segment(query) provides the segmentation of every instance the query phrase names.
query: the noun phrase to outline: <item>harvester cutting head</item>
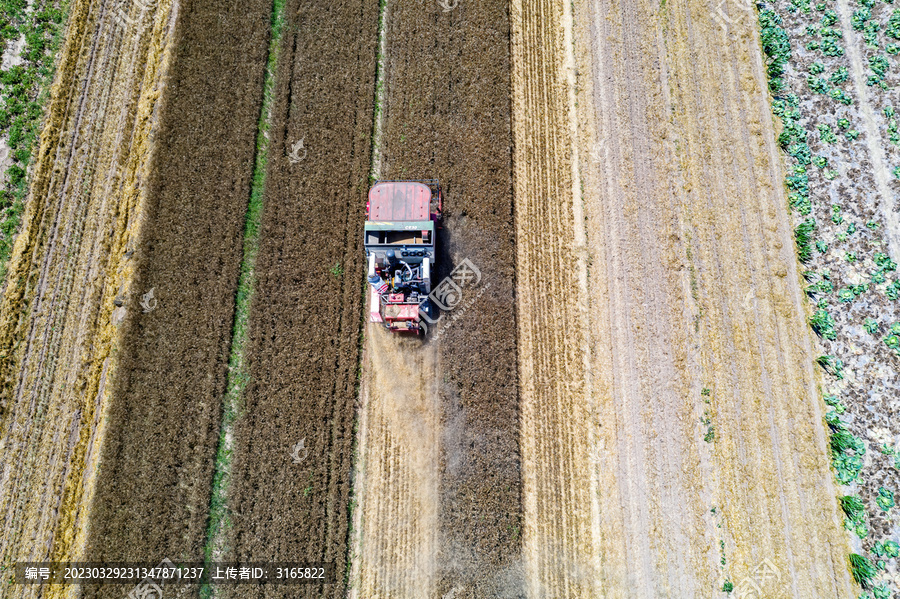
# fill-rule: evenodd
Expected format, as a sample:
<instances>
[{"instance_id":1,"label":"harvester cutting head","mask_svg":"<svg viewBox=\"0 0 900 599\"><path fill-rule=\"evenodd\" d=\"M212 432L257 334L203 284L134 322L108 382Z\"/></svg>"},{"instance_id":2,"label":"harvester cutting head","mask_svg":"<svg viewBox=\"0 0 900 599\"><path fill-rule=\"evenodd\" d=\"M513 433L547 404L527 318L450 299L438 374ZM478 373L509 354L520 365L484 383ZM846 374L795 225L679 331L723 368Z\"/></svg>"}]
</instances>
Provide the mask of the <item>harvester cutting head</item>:
<instances>
[{"instance_id":1,"label":"harvester cutting head","mask_svg":"<svg viewBox=\"0 0 900 599\"><path fill-rule=\"evenodd\" d=\"M431 291L431 276L435 263L435 236L441 211L441 191L437 180L379 181L370 189L367 205L367 218L364 229L364 243L368 264L368 278L370 293L370 322L380 322L390 330L397 332L421 333L424 329L421 321L422 313L429 314L432 309L429 299Z\"/></svg>"}]
</instances>

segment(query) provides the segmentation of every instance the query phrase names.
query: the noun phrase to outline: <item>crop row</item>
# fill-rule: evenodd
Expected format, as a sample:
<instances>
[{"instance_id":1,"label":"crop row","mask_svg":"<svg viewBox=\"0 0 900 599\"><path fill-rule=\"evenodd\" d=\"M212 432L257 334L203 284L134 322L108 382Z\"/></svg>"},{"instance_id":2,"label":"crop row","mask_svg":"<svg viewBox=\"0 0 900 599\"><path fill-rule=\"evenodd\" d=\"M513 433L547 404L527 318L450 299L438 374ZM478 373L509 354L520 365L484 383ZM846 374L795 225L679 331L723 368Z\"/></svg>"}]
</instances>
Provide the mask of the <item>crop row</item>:
<instances>
[{"instance_id":1,"label":"crop row","mask_svg":"<svg viewBox=\"0 0 900 599\"><path fill-rule=\"evenodd\" d=\"M897 442L896 408L889 399L897 396L897 369L900 352L900 282L895 261L888 255L882 204L872 158L873 146L883 149L888 161L896 158L890 147L900 145L895 109L885 101L892 93L896 96L900 42L900 11L885 2L862 0L845 15L837 2L786 1L760 6L759 23L773 109L781 124L778 140L789 166L785 181L790 208L795 218L795 238L798 257L805 267L806 293L813 306L809 324L820 337L827 352L815 361L827 374L828 385L824 397L832 463L838 483L845 487L840 502L846 516L845 527L859 538L848 562L855 579L867 590L861 597L890 598L892 577L896 576L898 545L892 525L900 453ZM865 72L862 79L868 97L883 117L876 132L865 124L848 44L856 44ZM900 167L891 166L891 176L900 179Z\"/></svg>"},{"instance_id":2,"label":"crop row","mask_svg":"<svg viewBox=\"0 0 900 599\"><path fill-rule=\"evenodd\" d=\"M27 171L40 129L44 108L53 74L55 57L60 44L68 9L68 0L37 0L29 6L27 0L1 0L0 5L0 46L4 51L9 68L0 69L0 140L8 144L11 163L0 176L0 279L5 272L5 267L19 223L27 187ZM13 59L17 49L18 57Z\"/></svg>"}]
</instances>

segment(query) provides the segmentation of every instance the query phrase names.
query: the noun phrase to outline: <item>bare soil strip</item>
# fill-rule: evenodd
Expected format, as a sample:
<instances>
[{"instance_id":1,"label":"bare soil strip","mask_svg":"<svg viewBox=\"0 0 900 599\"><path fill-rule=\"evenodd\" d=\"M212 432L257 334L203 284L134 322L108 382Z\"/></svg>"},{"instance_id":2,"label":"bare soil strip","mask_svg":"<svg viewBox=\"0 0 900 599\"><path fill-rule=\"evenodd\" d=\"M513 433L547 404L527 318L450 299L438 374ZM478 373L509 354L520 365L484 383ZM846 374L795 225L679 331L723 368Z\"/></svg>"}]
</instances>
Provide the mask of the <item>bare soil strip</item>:
<instances>
[{"instance_id":1,"label":"bare soil strip","mask_svg":"<svg viewBox=\"0 0 900 599\"><path fill-rule=\"evenodd\" d=\"M257 0L228 6L207 0L182 1L172 42L174 54L155 140L157 152L147 186L146 230L133 247L137 264L132 294L126 297L118 370L112 376L105 434L88 532L88 560L203 560L213 466L241 253L242 232L249 195L269 28L270 0ZM150 311L141 308L141 293L152 288L157 302ZM120 597L121 587L105 586L100 594Z\"/></svg>"},{"instance_id":2,"label":"bare soil strip","mask_svg":"<svg viewBox=\"0 0 900 599\"><path fill-rule=\"evenodd\" d=\"M354 597L434 597L437 560L440 417L435 346L423 347L419 339L400 339L374 324L368 326L361 409L358 475L354 482L359 490L358 546L358 573L352 583Z\"/></svg>"},{"instance_id":3,"label":"bare soil strip","mask_svg":"<svg viewBox=\"0 0 900 599\"><path fill-rule=\"evenodd\" d=\"M152 10L128 14L128 21L116 21L111 11L113 2L83 1L73 5L48 109L23 225L10 263L8 285L3 296L0 329L0 420L0 511L4 533L0 538L0 559L5 567L18 560L70 559L81 554L107 405L110 378L116 369L117 327L125 310L114 305L115 297L133 297L131 282L135 261L130 252L141 233L153 137L157 134L161 87L169 70L170 44L178 4L161 1ZM0 596L15 588L2 586Z\"/></svg>"},{"instance_id":4,"label":"bare soil strip","mask_svg":"<svg viewBox=\"0 0 900 599\"><path fill-rule=\"evenodd\" d=\"M578 308L569 299L577 290L578 272L542 279L539 295L523 279L518 296L534 318L520 324L520 361L523 384L523 445L526 560L530 593L536 596L682 597L715 595L729 579L740 590L757 584L766 597L849 596L853 589L845 561L847 551L827 460L823 413L812 363L815 354L805 319L753 13L731 15L730 38L714 17L715 5L695 1L618 3L603 0L576 6L575 35L578 72L578 152L566 137L565 15L540 3L523 3L520 30L524 50L516 63L516 105L531 106L516 122L516 149L529 171L517 169L517 219L521 219L519 258L535 265L520 272L553 272L557 254L569 255L572 272L577 264L576 195L569 191L570 160L581 158L589 252L590 330L567 331L565 351L556 329L578 323ZM589 397L584 399L582 381L558 382L580 374L580 335L587 335L591 358ZM540 439L558 436L570 454L550 452ZM595 510L578 502L594 493ZM551 253L557 238L572 240ZM526 40L541 37L540 52Z\"/></svg>"},{"instance_id":5,"label":"bare soil strip","mask_svg":"<svg viewBox=\"0 0 900 599\"><path fill-rule=\"evenodd\" d=\"M362 227L370 161L378 3L357 1L337 4L294 0L288 2L276 81L264 210L256 266L256 287L249 317L246 363L250 378L235 426L234 451L228 506L233 525L226 542L226 558L238 560L327 561L336 563L339 583L328 587L294 586L268 588L267 596L304 597L344 597L349 525L350 476L356 407L362 311Z\"/></svg>"}]
</instances>

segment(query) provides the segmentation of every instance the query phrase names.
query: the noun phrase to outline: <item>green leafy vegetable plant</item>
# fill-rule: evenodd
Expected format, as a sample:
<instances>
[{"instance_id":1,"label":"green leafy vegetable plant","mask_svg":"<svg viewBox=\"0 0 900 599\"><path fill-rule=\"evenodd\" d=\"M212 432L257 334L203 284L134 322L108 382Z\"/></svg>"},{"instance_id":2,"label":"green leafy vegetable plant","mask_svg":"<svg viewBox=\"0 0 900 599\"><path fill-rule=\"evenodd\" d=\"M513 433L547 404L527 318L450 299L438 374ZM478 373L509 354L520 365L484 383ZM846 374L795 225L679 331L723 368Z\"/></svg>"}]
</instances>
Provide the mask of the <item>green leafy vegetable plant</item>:
<instances>
[{"instance_id":1,"label":"green leafy vegetable plant","mask_svg":"<svg viewBox=\"0 0 900 599\"><path fill-rule=\"evenodd\" d=\"M863 8L855 11L854 12L851 17L851 24L853 28L858 31L863 31L866 22L871 16L871 11L867 8Z\"/></svg>"},{"instance_id":2,"label":"green leafy vegetable plant","mask_svg":"<svg viewBox=\"0 0 900 599\"><path fill-rule=\"evenodd\" d=\"M823 142L829 144L837 143L837 139L830 126L826 124L820 124L816 126L820 133L820 137Z\"/></svg>"},{"instance_id":3,"label":"green leafy vegetable plant","mask_svg":"<svg viewBox=\"0 0 900 599\"><path fill-rule=\"evenodd\" d=\"M889 19L887 27L884 33L889 37L896 39L900 39L900 10L894 10L892 15Z\"/></svg>"},{"instance_id":4,"label":"green leafy vegetable plant","mask_svg":"<svg viewBox=\"0 0 900 599\"><path fill-rule=\"evenodd\" d=\"M856 553L852 553L849 557L851 568L851 572L855 581L865 589L870 588L872 581L876 575L876 571L875 567L870 560Z\"/></svg>"},{"instance_id":5,"label":"green leafy vegetable plant","mask_svg":"<svg viewBox=\"0 0 900 599\"><path fill-rule=\"evenodd\" d=\"M829 82L835 85L838 85L847 81L849 77L849 73L847 67L840 67L836 72L829 77Z\"/></svg>"},{"instance_id":6,"label":"green leafy vegetable plant","mask_svg":"<svg viewBox=\"0 0 900 599\"><path fill-rule=\"evenodd\" d=\"M837 338L837 333L835 329L835 319L825 310L821 309L816 311L810 319L810 323L815 332L825 339L834 340Z\"/></svg>"},{"instance_id":7,"label":"green leafy vegetable plant","mask_svg":"<svg viewBox=\"0 0 900 599\"><path fill-rule=\"evenodd\" d=\"M838 22L838 18L837 14L834 10L828 9L830 10L826 10L820 22L823 27L830 27Z\"/></svg>"},{"instance_id":8,"label":"green leafy vegetable plant","mask_svg":"<svg viewBox=\"0 0 900 599\"><path fill-rule=\"evenodd\" d=\"M820 77L808 76L807 79L807 83L810 88L814 93L823 94L828 94L830 90L829 89L827 82L824 77Z\"/></svg>"},{"instance_id":9,"label":"green leafy vegetable plant","mask_svg":"<svg viewBox=\"0 0 900 599\"><path fill-rule=\"evenodd\" d=\"M812 233L816 226L814 219L808 218L796 227L795 232L795 239L799 258L802 262L806 262L810 260L812 253L811 249Z\"/></svg>"},{"instance_id":10,"label":"green leafy vegetable plant","mask_svg":"<svg viewBox=\"0 0 900 599\"><path fill-rule=\"evenodd\" d=\"M886 254L881 252L876 252L873 256L873 260L876 266L882 271L892 271L896 270L897 266L895 262Z\"/></svg>"},{"instance_id":11,"label":"green leafy vegetable plant","mask_svg":"<svg viewBox=\"0 0 900 599\"><path fill-rule=\"evenodd\" d=\"M893 492L883 487L880 487L876 499L876 503L882 511L888 512L895 504L895 498Z\"/></svg>"},{"instance_id":12,"label":"green leafy vegetable plant","mask_svg":"<svg viewBox=\"0 0 900 599\"><path fill-rule=\"evenodd\" d=\"M900 546L897 542L890 540L885 541L876 542L872 549L872 553L879 557L893 558L900 557Z\"/></svg>"},{"instance_id":13,"label":"green leafy vegetable plant","mask_svg":"<svg viewBox=\"0 0 900 599\"><path fill-rule=\"evenodd\" d=\"M864 321L863 326L868 334L873 335L877 333L878 327L878 322L868 316Z\"/></svg>"},{"instance_id":14,"label":"green leafy vegetable plant","mask_svg":"<svg viewBox=\"0 0 900 599\"><path fill-rule=\"evenodd\" d=\"M837 378L842 379L844 378L843 371L843 363L841 360L829 355L824 355L816 358L816 363L820 365L825 370Z\"/></svg>"}]
</instances>

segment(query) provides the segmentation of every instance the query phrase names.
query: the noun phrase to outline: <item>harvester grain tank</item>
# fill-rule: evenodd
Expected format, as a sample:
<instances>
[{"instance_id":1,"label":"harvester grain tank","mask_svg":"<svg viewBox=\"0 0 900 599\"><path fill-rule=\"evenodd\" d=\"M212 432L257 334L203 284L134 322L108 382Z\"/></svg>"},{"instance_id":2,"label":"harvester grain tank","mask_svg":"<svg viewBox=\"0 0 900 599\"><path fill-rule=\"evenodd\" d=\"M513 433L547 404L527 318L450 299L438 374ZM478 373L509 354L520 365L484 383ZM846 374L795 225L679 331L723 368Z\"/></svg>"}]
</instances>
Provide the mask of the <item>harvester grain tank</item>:
<instances>
[{"instance_id":1,"label":"harvester grain tank","mask_svg":"<svg viewBox=\"0 0 900 599\"><path fill-rule=\"evenodd\" d=\"M369 284L369 317L371 322L379 322L393 332L423 333L422 313L429 316L434 309L429 298L435 265L435 243L441 212L441 190L437 180L418 180L414 181L377 181L369 191L364 236L364 244L368 266L367 276Z\"/></svg>"}]
</instances>

